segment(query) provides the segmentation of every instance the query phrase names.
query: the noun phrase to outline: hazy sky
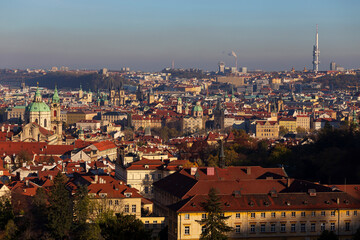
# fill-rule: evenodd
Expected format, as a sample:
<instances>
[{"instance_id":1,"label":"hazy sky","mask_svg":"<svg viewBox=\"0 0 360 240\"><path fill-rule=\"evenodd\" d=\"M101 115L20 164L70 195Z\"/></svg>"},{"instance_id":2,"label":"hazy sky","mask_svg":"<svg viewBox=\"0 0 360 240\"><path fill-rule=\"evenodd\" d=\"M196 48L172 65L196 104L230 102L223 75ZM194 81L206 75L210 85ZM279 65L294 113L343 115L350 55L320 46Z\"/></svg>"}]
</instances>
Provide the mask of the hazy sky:
<instances>
[{"instance_id":1,"label":"hazy sky","mask_svg":"<svg viewBox=\"0 0 360 240\"><path fill-rule=\"evenodd\" d=\"M126 66L136 70L157 71L170 66L173 59L176 67L193 67L208 70L216 70L218 61L224 61L227 66L234 66L234 58L227 54L234 50L238 56L238 66L246 66L250 69L277 70L289 70L293 66L300 71L305 66L311 69L312 49L315 39L315 25L319 24L320 70L329 69L329 63L333 60L340 65L349 68L360 68L360 0L228 0L179 0L175 1L135 0L2 0L0 7L0 68L49 68L53 66L68 66L73 69L98 69L104 67L115 70Z\"/></svg>"}]
</instances>

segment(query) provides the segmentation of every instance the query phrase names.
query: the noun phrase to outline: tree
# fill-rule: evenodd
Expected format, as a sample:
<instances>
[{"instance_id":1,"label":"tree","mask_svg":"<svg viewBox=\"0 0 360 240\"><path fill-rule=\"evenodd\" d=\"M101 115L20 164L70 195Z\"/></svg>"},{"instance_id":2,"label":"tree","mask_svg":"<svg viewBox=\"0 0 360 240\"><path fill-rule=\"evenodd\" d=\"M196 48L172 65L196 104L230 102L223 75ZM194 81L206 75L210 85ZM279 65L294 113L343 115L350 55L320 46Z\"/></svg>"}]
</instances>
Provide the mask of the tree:
<instances>
[{"instance_id":1,"label":"tree","mask_svg":"<svg viewBox=\"0 0 360 240\"><path fill-rule=\"evenodd\" d=\"M63 239L69 236L71 226L73 218L73 205L71 197L69 192L66 188L66 184L67 180L65 175L64 175L59 172L56 176L54 180L54 185L52 186L49 198L48 219L48 227L53 237L57 239Z\"/></svg>"},{"instance_id":2,"label":"tree","mask_svg":"<svg viewBox=\"0 0 360 240\"><path fill-rule=\"evenodd\" d=\"M281 126L279 128L279 135L282 136L283 136L289 132L290 131L286 128L287 127Z\"/></svg>"},{"instance_id":3,"label":"tree","mask_svg":"<svg viewBox=\"0 0 360 240\"><path fill-rule=\"evenodd\" d=\"M337 240L339 239L337 235L332 231L324 230L319 237L318 240Z\"/></svg>"},{"instance_id":4,"label":"tree","mask_svg":"<svg viewBox=\"0 0 360 240\"><path fill-rule=\"evenodd\" d=\"M18 229L16 225L12 219L10 219L6 225L5 228L5 235L3 239L8 240L17 239L15 238L18 230Z\"/></svg>"},{"instance_id":5,"label":"tree","mask_svg":"<svg viewBox=\"0 0 360 240\"><path fill-rule=\"evenodd\" d=\"M207 218L197 222L204 226L204 230L201 235L199 239L206 240L224 240L228 239L226 233L232 231L232 228L226 225L225 220L231 216L224 216L224 213L221 207L222 202L221 201L221 197L218 196L215 188L211 188L209 191L207 200L201 203L201 205L207 214Z\"/></svg>"},{"instance_id":6,"label":"tree","mask_svg":"<svg viewBox=\"0 0 360 240\"><path fill-rule=\"evenodd\" d=\"M14 219L14 214L12 206L10 201L7 197L6 199L2 199L0 202L0 230L4 230L5 228L5 227L9 221Z\"/></svg>"},{"instance_id":7,"label":"tree","mask_svg":"<svg viewBox=\"0 0 360 240\"><path fill-rule=\"evenodd\" d=\"M355 240L360 240L360 228L358 228L352 239Z\"/></svg>"},{"instance_id":8,"label":"tree","mask_svg":"<svg viewBox=\"0 0 360 240\"><path fill-rule=\"evenodd\" d=\"M74 196L74 219L72 233L75 239L82 240L89 240L93 239L94 240L99 239L100 233L100 229L98 223L88 223L87 220L89 219L90 207L90 199L88 195L88 189L86 185L79 185Z\"/></svg>"},{"instance_id":9,"label":"tree","mask_svg":"<svg viewBox=\"0 0 360 240\"><path fill-rule=\"evenodd\" d=\"M107 215L106 217L100 219L99 224L103 238L107 240L107 239L132 240L144 240L151 239L151 233L145 229L144 224L138 218L137 220L135 215L128 215L118 214L115 216L111 215Z\"/></svg>"}]
</instances>

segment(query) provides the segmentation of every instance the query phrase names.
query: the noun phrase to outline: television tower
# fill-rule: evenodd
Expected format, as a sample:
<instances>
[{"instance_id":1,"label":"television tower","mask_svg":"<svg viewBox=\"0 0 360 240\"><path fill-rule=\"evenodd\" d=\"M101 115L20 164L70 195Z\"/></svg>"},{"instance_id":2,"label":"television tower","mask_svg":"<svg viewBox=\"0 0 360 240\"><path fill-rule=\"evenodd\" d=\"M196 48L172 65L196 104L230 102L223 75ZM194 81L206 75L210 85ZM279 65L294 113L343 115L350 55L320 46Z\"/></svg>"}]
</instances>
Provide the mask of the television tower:
<instances>
[{"instance_id":1,"label":"television tower","mask_svg":"<svg viewBox=\"0 0 360 240\"><path fill-rule=\"evenodd\" d=\"M318 72L319 68L320 61L319 60L320 52L318 44L318 25L316 25L316 35L315 44L313 48L313 70L316 74Z\"/></svg>"}]
</instances>

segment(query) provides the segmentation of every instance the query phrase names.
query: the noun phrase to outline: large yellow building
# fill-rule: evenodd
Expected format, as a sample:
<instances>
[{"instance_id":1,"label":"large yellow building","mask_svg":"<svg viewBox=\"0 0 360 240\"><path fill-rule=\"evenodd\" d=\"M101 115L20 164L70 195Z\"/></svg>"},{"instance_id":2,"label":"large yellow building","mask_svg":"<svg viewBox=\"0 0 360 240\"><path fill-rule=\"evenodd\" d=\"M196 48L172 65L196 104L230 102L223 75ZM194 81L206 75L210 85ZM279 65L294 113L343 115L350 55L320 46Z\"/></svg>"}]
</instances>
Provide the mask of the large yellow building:
<instances>
[{"instance_id":1,"label":"large yellow building","mask_svg":"<svg viewBox=\"0 0 360 240\"><path fill-rule=\"evenodd\" d=\"M168 217L169 229L169 239L199 239L203 228L199 221L208 217L201 204L206 201L208 192L211 188L215 188L219 194L224 215L229 217L225 222L234 229L228 235L230 239L317 239L323 230L332 231L339 235L341 239L350 239L360 225L360 201L346 193L326 186L306 181L288 178L286 174L282 168L265 168L252 166L252 167L202 168L184 169L159 181L154 184L155 201L154 212Z\"/></svg>"}]
</instances>

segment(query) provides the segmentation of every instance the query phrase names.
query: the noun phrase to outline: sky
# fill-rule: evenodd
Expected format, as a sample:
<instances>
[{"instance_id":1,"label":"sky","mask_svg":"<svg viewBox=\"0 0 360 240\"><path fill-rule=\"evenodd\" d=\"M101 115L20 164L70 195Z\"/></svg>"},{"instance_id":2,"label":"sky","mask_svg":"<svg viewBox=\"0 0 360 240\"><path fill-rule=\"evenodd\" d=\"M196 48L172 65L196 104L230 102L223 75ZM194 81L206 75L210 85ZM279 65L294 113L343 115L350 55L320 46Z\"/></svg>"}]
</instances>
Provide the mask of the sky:
<instances>
[{"instance_id":1,"label":"sky","mask_svg":"<svg viewBox=\"0 0 360 240\"><path fill-rule=\"evenodd\" d=\"M0 8L0 68L43 68L48 69L54 66L67 66L71 69L94 69L107 68L115 71L123 67L129 67L133 70L157 71L170 66L173 59L176 68L198 68L206 70L217 70L218 61L224 61L227 66L235 66L235 59L228 54L233 50L238 56L238 66L269 71L289 70L293 67L297 70L312 69L312 51L315 40L316 23L319 27L320 70L328 70L330 62L334 61L345 68L360 68L360 0L216 0L79 0L2 0Z\"/></svg>"}]
</instances>

